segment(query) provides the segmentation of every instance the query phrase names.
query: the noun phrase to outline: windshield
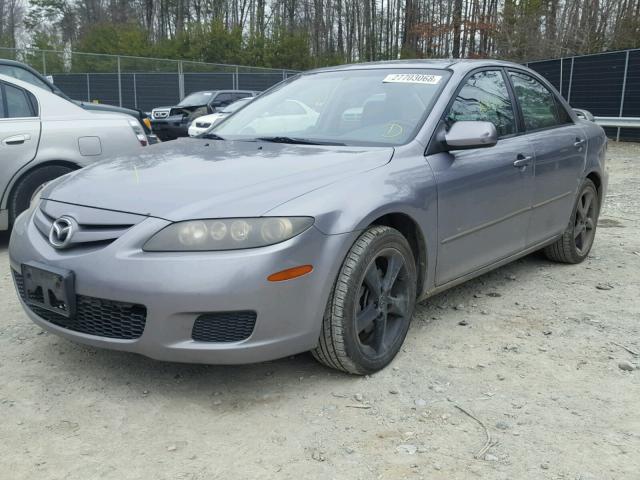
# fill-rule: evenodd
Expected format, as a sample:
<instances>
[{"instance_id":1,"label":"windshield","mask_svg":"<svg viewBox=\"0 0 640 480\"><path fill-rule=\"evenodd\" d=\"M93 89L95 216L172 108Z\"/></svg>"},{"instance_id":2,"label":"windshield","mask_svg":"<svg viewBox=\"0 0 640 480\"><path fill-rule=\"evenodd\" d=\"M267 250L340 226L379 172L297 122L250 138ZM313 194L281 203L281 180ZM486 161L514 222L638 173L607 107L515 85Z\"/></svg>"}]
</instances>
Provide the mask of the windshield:
<instances>
[{"instance_id":1,"label":"windshield","mask_svg":"<svg viewBox=\"0 0 640 480\"><path fill-rule=\"evenodd\" d=\"M422 124L449 75L447 70L390 68L376 69L348 70L303 74L285 82L257 98L244 108L212 129L218 137L234 140L244 140L274 138L322 143L330 143L352 145L398 145L406 143L413 138Z\"/></svg>"},{"instance_id":2,"label":"windshield","mask_svg":"<svg viewBox=\"0 0 640 480\"><path fill-rule=\"evenodd\" d=\"M197 92L189 95L182 100L177 106L180 107L199 106L208 104L212 98L215 92Z\"/></svg>"},{"instance_id":3,"label":"windshield","mask_svg":"<svg viewBox=\"0 0 640 480\"><path fill-rule=\"evenodd\" d=\"M222 110L221 109L221 113L232 113L238 110L245 105L245 104L253 99L252 97L248 97L239 100L229 105Z\"/></svg>"}]
</instances>

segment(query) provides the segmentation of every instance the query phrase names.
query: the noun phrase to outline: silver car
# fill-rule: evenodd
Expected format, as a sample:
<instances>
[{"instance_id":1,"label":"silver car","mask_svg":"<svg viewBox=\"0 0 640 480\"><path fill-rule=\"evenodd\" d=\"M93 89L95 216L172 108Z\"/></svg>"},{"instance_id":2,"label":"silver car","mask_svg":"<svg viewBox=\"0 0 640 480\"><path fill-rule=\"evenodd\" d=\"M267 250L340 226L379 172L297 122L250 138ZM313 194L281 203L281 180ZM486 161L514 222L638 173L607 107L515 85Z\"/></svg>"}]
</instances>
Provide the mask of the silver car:
<instances>
[{"instance_id":1,"label":"silver car","mask_svg":"<svg viewBox=\"0 0 640 480\"><path fill-rule=\"evenodd\" d=\"M137 153L148 141L139 122L128 115L110 112L100 113L88 111L69 101L51 92L12 77L0 75L0 230L7 230L19 214L27 208L35 192L45 183L71 171L111 156Z\"/></svg>"},{"instance_id":2,"label":"silver car","mask_svg":"<svg viewBox=\"0 0 640 480\"><path fill-rule=\"evenodd\" d=\"M604 160L607 140L601 127L577 117L546 80L522 66L502 61L395 61L310 71L285 81L202 136L150 147L133 157L123 157L86 168L49 184L30 210L17 220L10 242L10 265L25 311L36 324L63 337L89 345L136 352L162 360L229 364L263 361L310 350L321 363L346 372L364 374L380 370L394 358L404 341L416 302L541 248L554 261L577 264L589 254L607 182ZM259 123L289 99L307 105L316 115L314 123L284 124L277 133L262 131Z\"/></svg>"}]
</instances>

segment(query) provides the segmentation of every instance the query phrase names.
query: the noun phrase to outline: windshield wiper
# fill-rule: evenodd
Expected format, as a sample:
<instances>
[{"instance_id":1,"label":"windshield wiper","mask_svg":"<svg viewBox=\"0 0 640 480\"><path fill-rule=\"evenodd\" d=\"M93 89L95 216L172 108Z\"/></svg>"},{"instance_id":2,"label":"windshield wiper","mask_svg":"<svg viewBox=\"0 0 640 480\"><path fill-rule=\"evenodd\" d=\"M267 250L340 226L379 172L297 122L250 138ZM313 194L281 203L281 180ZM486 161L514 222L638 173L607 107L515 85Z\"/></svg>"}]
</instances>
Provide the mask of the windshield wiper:
<instances>
[{"instance_id":1,"label":"windshield wiper","mask_svg":"<svg viewBox=\"0 0 640 480\"><path fill-rule=\"evenodd\" d=\"M256 140L275 143L291 144L310 145L319 145L342 146L346 145L343 143L333 142L319 141L301 138L294 137L280 136L273 136L271 137L257 137Z\"/></svg>"},{"instance_id":2,"label":"windshield wiper","mask_svg":"<svg viewBox=\"0 0 640 480\"><path fill-rule=\"evenodd\" d=\"M200 138L210 139L215 140L226 140L226 139L212 132L208 133L202 134Z\"/></svg>"}]
</instances>

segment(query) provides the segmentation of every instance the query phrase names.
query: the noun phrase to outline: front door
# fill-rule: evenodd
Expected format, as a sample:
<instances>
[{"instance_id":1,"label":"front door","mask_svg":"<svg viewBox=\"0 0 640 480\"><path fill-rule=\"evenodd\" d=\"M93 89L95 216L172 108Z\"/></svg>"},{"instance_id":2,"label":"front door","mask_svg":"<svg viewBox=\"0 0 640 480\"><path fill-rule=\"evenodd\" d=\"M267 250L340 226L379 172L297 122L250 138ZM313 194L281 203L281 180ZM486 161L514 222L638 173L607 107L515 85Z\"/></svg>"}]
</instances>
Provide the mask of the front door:
<instances>
[{"instance_id":1,"label":"front door","mask_svg":"<svg viewBox=\"0 0 640 480\"><path fill-rule=\"evenodd\" d=\"M436 176L438 196L438 252L436 270L436 285L442 285L523 250L525 245L526 232L530 219L531 197L533 182L533 171L530 164L533 157L533 149L525 136L516 136L518 130L513 99L508 90L505 76L500 69L475 72L465 80L446 117L447 123L463 120L488 121L494 123L498 132L499 142L493 147L434 154L427 158Z\"/></svg>"}]
</instances>

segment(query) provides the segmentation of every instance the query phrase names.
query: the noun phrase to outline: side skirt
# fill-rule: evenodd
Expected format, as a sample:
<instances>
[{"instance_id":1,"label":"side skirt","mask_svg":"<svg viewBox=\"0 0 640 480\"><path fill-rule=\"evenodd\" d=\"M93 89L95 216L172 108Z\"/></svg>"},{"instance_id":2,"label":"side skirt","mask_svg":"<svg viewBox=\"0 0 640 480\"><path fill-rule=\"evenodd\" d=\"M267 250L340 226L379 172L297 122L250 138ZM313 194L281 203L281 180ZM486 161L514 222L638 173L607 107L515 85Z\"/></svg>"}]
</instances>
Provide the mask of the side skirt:
<instances>
[{"instance_id":1,"label":"side skirt","mask_svg":"<svg viewBox=\"0 0 640 480\"><path fill-rule=\"evenodd\" d=\"M469 273L429 290L418 297L417 301L421 301L474 278L482 275L532 253L543 248L548 245L553 243L559 239L562 235L562 233L551 238L538 243L520 252L483 267L470 273Z\"/></svg>"}]
</instances>

